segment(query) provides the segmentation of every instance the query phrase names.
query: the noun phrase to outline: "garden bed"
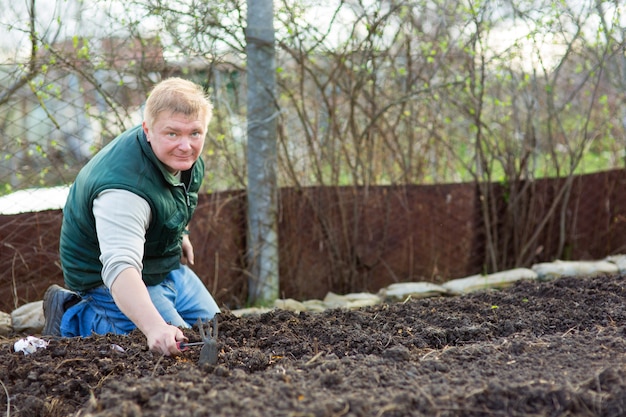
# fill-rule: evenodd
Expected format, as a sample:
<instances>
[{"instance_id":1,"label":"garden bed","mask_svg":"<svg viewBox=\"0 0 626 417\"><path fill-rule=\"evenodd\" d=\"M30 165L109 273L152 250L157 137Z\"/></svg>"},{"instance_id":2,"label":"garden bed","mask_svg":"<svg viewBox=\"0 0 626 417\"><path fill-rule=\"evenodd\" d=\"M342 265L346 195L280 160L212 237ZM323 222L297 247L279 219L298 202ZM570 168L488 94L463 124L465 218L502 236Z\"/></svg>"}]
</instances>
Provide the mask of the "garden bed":
<instances>
[{"instance_id":1,"label":"garden bed","mask_svg":"<svg viewBox=\"0 0 626 417\"><path fill-rule=\"evenodd\" d=\"M413 416L621 416L626 415L626 280L620 276L566 277L548 282L522 281L505 290L489 290L456 297L435 297L351 310L337 309L317 313L276 310L261 315L238 317L225 311L220 318L218 364L199 366L199 348L191 348L178 357L162 357L147 350L144 336L137 331L128 336L107 335L73 339L49 339L48 347L27 355L13 351L14 343L22 334L1 341L0 372L0 410L4 415L23 416ZM185 331L191 341L199 341L197 328Z\"/></svg>"}]
</instances>

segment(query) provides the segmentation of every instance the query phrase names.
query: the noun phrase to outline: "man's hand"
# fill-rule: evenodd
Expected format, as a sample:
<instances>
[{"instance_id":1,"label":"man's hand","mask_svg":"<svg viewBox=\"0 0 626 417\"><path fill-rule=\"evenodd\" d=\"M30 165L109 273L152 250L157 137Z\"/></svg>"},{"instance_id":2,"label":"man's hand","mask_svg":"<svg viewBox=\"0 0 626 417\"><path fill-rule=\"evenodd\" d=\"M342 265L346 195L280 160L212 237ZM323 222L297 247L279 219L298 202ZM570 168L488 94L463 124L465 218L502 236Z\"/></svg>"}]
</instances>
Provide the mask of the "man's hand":
<instances>
[{"instance_id":1,"label":"man's hand","mask_svg":"<svg viewBox=\"0 0 626 417\"><path fill-rule=\"evenodd\" d=\"M183 342L188 340L183 334L183 332L177 327L167 324L165 325L160 325L154 328L146 329L146 336L149 349L167 356L179 356L181 353L177 346L177 342Z\"/></svg>"},{"instance_id":2,"label":"man's hand","mask_svg":"<svg viewBox=\"0 0 626 417\"><path fill-rule=\"evenodd\" d=\"M194 251L188 235L184 233L182 241L182 252L181 263L190 265L194 265Z\"/></svg>"}]
</instances>

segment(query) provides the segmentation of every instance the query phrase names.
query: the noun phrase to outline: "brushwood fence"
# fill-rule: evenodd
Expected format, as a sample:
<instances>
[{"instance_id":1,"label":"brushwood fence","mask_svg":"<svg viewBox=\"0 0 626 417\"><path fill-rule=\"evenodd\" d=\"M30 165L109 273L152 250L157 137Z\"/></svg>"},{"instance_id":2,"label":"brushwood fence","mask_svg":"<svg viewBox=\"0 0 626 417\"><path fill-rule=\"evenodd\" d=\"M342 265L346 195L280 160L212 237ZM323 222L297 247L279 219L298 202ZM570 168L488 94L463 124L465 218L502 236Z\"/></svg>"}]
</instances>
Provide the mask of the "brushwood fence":
<instances>
[{"instance_id":1,"label":"brushwood fence","mask_svg":"<svg viewBox=\"0 0 626 417\"><path fill-rule=\"evenodd\" d=\"M471 183L403 186L282 188L279 196L280 297L300 299L323 298L327 292L346 293L365 291L374 292L394 282L425 281L437 283L479 273L496 272L489 267L486 234L499 237L507 263L500 264L502 269L561 259L594 260L626 251L626 170L613 170L570 178L569 198L561 204L553 205L567 178L534 180L526 210L525 228L532 230L532 246L527 241L511 245L520 226L508 221L508 188L503 184L492 184L499 198L499 221L487 228L482 212L480 186ZM245 260L246 232L246 199L243 190L202 194L191 228L196 255L195 269L221 305L227 308L239 308L246 305L248 275ZM63 282L58 253L58 239L63 211L57 209L0 216L0 311L10 311L24 303L39 300L49 284ZM531 255L521 258L514 256L523 244Z\"/></svg>"}]
</instances>

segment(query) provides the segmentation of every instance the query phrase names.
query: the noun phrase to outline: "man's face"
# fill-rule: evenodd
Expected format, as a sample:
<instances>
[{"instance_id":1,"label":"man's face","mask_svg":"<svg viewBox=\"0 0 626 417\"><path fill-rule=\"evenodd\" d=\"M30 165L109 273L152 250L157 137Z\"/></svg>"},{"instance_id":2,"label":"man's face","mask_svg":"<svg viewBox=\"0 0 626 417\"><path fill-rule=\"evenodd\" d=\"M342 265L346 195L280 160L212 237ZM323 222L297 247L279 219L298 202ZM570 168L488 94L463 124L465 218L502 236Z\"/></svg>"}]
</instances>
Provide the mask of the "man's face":
<instances>
[{"instance_id":1,"label":"man's face","mask_svg":"<svg viewBox=\"0 0 626 417\"><path fill-rule=\"evenodd\" d=\"M143 129L155 155L166 167L169 172L174 173L190 169L201 153L205 140L207 125L202 115L189 117L183 114L163 112L154 120L152 126L148 126L144 120Z\"/></svg>"}]
</instances>

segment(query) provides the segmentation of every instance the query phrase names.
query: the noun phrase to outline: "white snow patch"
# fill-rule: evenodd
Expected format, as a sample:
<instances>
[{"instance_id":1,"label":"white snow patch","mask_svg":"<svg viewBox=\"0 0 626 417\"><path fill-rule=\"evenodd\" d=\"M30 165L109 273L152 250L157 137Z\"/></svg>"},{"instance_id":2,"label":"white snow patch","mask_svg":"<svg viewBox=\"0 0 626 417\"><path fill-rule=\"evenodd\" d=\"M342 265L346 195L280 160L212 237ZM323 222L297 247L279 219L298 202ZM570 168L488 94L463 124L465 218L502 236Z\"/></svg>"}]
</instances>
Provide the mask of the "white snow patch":
<instances>
[{"instance_id":1,"label":"white snow patch","mask_svg":"<svg viewBox=\"0 0 626 417\"><path fill-rule=\"evenodd\" d=\"M70 187L69 185L46 188L34 188L22 190L0 197L0 215L9 215L30 212L35 212L47 210L62 209L66 202Z\"/></svg>"}]
</instances>

